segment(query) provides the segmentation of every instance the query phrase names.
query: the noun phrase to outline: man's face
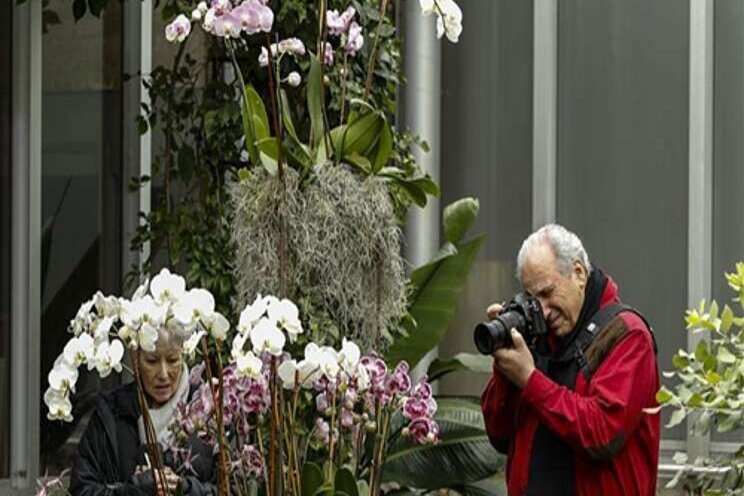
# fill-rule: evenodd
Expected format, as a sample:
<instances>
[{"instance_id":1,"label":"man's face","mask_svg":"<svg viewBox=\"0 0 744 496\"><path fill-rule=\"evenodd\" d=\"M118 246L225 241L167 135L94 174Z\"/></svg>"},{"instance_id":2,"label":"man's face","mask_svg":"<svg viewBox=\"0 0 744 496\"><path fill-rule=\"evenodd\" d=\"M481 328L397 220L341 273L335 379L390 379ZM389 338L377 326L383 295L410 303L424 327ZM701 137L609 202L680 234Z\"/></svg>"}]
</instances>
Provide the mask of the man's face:
<instances>
[{"instance_id":1,"label":"man's face","mask_svg":"<svg viewBox=\"0 0 744 496\"><path fill-rule=\"evenodd\" d=\"M549 245L543 244L534 249L532 253L526 259L521 271L521 282L526 293L539 299L550 332L557 337L563 337L570 333L578 320L584 299L587 277L587 272L584 266L578 261L574 263L573 270L569 276L564 276L557 267L555 255Z\"/></svg>"}]
</instances>

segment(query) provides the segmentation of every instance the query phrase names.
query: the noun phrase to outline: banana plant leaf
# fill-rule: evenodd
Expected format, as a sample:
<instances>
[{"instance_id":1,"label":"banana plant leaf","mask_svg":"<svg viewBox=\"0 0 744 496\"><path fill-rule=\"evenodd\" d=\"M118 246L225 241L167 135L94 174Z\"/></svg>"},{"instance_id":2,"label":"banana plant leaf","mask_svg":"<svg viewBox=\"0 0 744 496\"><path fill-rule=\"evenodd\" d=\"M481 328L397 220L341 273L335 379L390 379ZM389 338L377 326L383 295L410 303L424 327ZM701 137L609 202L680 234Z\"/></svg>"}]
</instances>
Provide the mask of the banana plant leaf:
<instances>
[{"instance_id":1,"label":"banana plant leaf","mask_svg":"<svg viewBox=\"0 0 744 496\"><path fill-rule=\"evenodd\" d=\"M435 359L430 365L427 373L429 381L432 382L450 373L461 371L468 371L480 373L491 373L493 368L492 361L492 357L483 355L468 353L460 353L448 360Z\"/></svg>"},{"instance_id":2,"label":"banana plant leaf","mask_svg":"<svg viewBox=\"0 0 744 496\"><path fill-rule=\"evenodd\" d=\"M412 273L410 279L414 288L409 311L416 325L407 324L408 337L402 337L396 340L390 348L386 356L388 363L394 364L406 359L412 369L431 350L442 340L455 313L457 304L471 268L485 240L484 234L457 246L456 254L451 252L449 256L438 257L432 262L416 269Z\"/></svg>"},{"instance_id":3,"label":"banana plant leaf","mask_svg":"<svg viewBox=\"0 0 744 496\"><path fill-rule=\"evenodd\" d=\"M435 418L440 427L441 441L433 445L421 445L412 443L409 438L401 437L390 447L383 470L383 480L402 485L422 489L438 489L458 486L463 487L491 476L503 467L505 459L491 445L486 435L480 405L474 399L462 398L438 398L439 407Z\"/></svg>"}]
</instances>

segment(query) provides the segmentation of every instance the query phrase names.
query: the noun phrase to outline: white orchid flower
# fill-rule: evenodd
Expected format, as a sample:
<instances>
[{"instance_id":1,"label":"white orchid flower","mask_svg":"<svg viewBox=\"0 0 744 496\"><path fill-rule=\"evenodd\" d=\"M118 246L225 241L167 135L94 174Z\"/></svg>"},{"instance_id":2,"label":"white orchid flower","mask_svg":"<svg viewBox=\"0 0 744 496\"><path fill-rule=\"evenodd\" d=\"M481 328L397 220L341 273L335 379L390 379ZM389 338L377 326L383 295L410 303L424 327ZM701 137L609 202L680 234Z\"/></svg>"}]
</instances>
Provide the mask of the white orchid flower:
<instances>
[{"instance_id":1,"label":"white orchid flower","mask_svg":"<svg viewBox=\"0 0 744 496\"><path fill-rule=\"evenodd\" d=\"M119 328L117 332L117 336L125 343L126 343L128 347L137 349L138 343L138 334L136 330L126 325L124 325Z\"/></svg>"},{"instance_id":2,"label":"white orchid flower","mask_svg":"<svg viewBox=\"0 0 744 496\"><path fill-rule=\"evenodd\" d=\"M456 43L459 41L459 37L462 31L462 12L458 5L452 0L436 0L442 14L437 18L437 37L441 38L444 33L451 42Z\"/></svg>"},{"instance_id":3,"label":"white orchid flower","mask_svg":"<svg viewBox=\"0 0 744 496\"><path fill-rule=\"evenodd\" d=\"M250 334L248 333L238 333L234 338L232 343L231 356L235 359L243 355L243 350L245 343L249 338Z\"/></svg>"},{"instance_id":4,"label":"white orchid flower","mask_svg":"<svg viewBox=\"0 0 744 496\"><path fill-rule=\"evenodd\" d=\"M206 334L206 332L202 330L194 333L184 342L183 349L186 354L192 357L194 353L201 340Z\"/></svg>"},{"instance_id":5,"label":"white orchid flower","mask_svg":"<svg viewBox=\"0 0 744 496\"><path fill-rule=\"evenodd\" d=\"M109 339L109 333L111 328L113 324L117 318L113 316L108 316L100 320L97 324L94 331L94 337L96 342Z\"/></svg>"},{"instance_id":6,"label":"white orchid flower","mask_svg":"<svg viewBox=\"0 0 744 496\"><path fill-rule=\"evenodd\" d=\"M320 373L324 374L330 379L336 378L340 370L338 353L333 348L329 347L319 347L314 343L309 343L305 349L305 360L319 369Z\"/></svg>"},{"instance_id":7,"label":"white orchid flower","mask_svg":"<svg viewBox=\"0 0 744 496\"><path fill-rule=\"evenodd\" d=\"M214 298L210 292L204 289L196 288L188 291L176 302L173 308L174 315L177 321L187 328L192 328L205 317L210 317L214 312L215 303Z\"/></svg>"},{"instance_id":8,"label":"white orchid flower","mask_svg":"<svg viewBox=\"0 0 744 496\"><path fill-rule=\"evenodd\" d=\"M87 331L92 321L91 310L93 306L93 300L92 299L83 303L79 308L74 318L70 321L69 330L71 332L76 336Z\"/></svg>"},{"instance_id":9,"label":"white orchid flower","mask_svg":"<svg viewBox=\"0 0 744 496\"><path fill-rule=\"evenodd\" d=\"M315 342L310 342L305 346L304 352L305 360L313 364L319 368L321 361L321 357L322 353L320 348Z\"/></svg>"},{"instance_id":10,"label":"white orchid flower","mask_svg":"<svg viewBox=\"0 0 744 496\"><path fill-rule=\"evenodd\" d=\"M209 316L203 318L202 321L205 327L213 338L220 341L224 341L227 337L227 333L230 328L230 323L223 315L218 312L214 312Z\"/></svg>"},{"instance_id":11,"label":"white orchid flower","mask_svg":"<svg viewBox=\"0 0 744 496\"><path fill-rule=\"evenodd\" d=\"M274 322L266 318L262 318L250 332L250 337L254 353L259 354L265 352L277 357L281 354L286 341L285 335L281 331Z\"/></svg>"},{"instance_id":12,"label":"white orchid flower","mask_svg":"<svg viewBox=\"0 0 744 496\"><path fill-rule=\"evenodd\" d=\"M434 14L435 2L435 0L419 0L420 5L422 13L422 15L426 16Z\"/></svg>"},{"instance_id":13,"label":"white orchid flower","mask_svg":"<svg viewBox=\"0 0 744 496\"><path fill-rule=\"evenodd\" d=\"M240 315L237 329L241 333L248 333L264 315L268 305L268 301L259 294L251 305L246 305Z\"/></svg>"},{"instance_id":14,"label":"white orchid flower","mask_svg":"<svg viewBox=\"0 0 744 496\"><path fill-rule=\"evenodd\" d=\"M141 298L134 300L122 300L121 305L120 318L125 325L137 330L142 324L146 322L155 327L162 326L165 322L168 311L168 306L158 304L150 295L146 295Z\"/></svg>"},{"instance_id":15,"label":"white orchid flower","mask_svg":"<svg viewBox=\"0 0 744 496\"><path fill-rule=\"evenodd\" d=\"M321 372L325 374L329 378L334 378L338 376L340 369L338 357L336 351L329 347L322 347L322 359L320 364L320 368Z\"/></svg>"},{"instance_id":16,"label":"white orchid flower","mask_svg":"<svg viewBox=\"0 0 744 496\"><path fill-rule=\"evenodd\" d=\"M338 361L342 369L352 376L358 367L361 356L361 352L358 346L353 342L343 338L342 347L338 355Z\"/></svg>"},{"instance_id":17,"label":"white orchid flower","mask_svg":"<svg viewBox=\"0 0 744 496\"><path fill-rule=\"evenodd\" d=\"M419 0L421 11L424 16L436 15L437 19L436 21L437 37L440 38L445 34L452 43L457 43L462 30L462 20L463 16L460 8L454 0Z\"/></svg>"},{"instance_id":18,"label":"white orchid flower","mask_svg":"<svg viewBox=\"0 0 744 496\"><path fill-rule=\"evenodd\" d=\"M247 376L256 379L258 379L261 375L263 364L262 360L253 353L249 351L248 352L237 357L236 364L237 373L239 377L243 377Z\"/></svg>"},{"instance_id":19,"label":"white orchid flower","mask_svg":"<svg viewBox=\"0 0 744 496\"><path fill-rule=\"evenodd\" d=\"M286 360L278 367L277 372L283 384L286 389L296 389L298 381L300 387L310 387L320 374L316 365L306 360L302 360L299 364L296 360Z\"/></svg>"},{"instance_id":20,"label":"white orchid flower","mask_svg":"<svg viewBox=\"0 0 744 496\"><path fill-rule=\"evenodd\" d=\"M104 296L102 292L98 290L93 298L94 305L99 316L108 317L113 317L118 316L119 310L119 299L114 296Z\"/></svg>"},{"instance_id":21,"label":"white orchid flower","mask_svg":"<svg viewBox=\"0 0 744 496\"><path fill-rule=\"evenodd\" d=\"M60 355L48 375L48 380L50 387L58 391L64 392L69 391L75 392L75 387L78 377L78 368L67 362L63 355Z\"/></svg>"},{"instance_id":22,"label":"white orchid flower","mask_svg":"<svg viewBox=\"0 0 744 496\"><path fill-rule=\"evenodd\" d=\"M120 340L114 340L110 342L106 341L102 342L97 346L93 362L101 378L105 378L114 370L118 372L122 370L121 362L124 352L124 348Z\"/></svg>"},{"instance_id":23,"label":"white orchid flower","mask_svg":"<svg viewBox=\"0 0 744 496\"><path fill-rule=\"evenodd\" d=\"M133 301L125 299L120 299L120 310L119 317L124 325L136 331L141 325L143 316L140 307L133 302L136 301L140 301L142 298Z\"/></svg>"},{"instance_id":24,"label":"white orchid flower","mask_svg":"<svg viewBox=\"0 0 744 496\"><path fill-rule=\"evenodd\" d=\"M149 286L149 279L147 279L141 284L140 284L133 294L131 298L131 300L137 300L142 298L147 294Z\"/></svg>"},{"instance_id":25,"label":"white orchid flower","mask_svg":"<svg viewBox=\"0 0 744 496\"><path fill-rule=\"evenodd\" d=\"M356 372L354 376L356 380L357 389L360 391L363 391L368 389L370 385L370 379L368 371L365 367L357 367Z\"/></svg>"},{"instance_id":26,"label":"white orchid flower","mask_svg":"<svg viewBox=\"0 0 744 496\"><path fill-rule=\"evenodd\" d=\"M171 273L167 268L163 268L158 275L153 278L150 284L150 292L156 301L163 303L177 301L185 292L185 279L179 275Z\"/></svg>"},{"instance_id":27,"label":"white orchid flower","mask_svg":"<svg viewBox=\"0 0 744 496\"><path fill-rule=\"evenodd\" d=\"M62 420L70 423L73 419L71 413L72 409L72 405L68 396L64 393L50 387L46 391L43 399L48 408L47 418L50 420Z\"/></svg>"},{"instance_id":28,"label":"white orchid flower","mask_svg":"<svg viewBox=\"0 0 744 496\"><path fill-rule=\"evenodd\" d=\"M158 338L158 333L156 328L149 324L150 323L144 322L140 327L137 333L138 346L142 349L148 352L153 352L156 348L156 342Z\"/></svg>"},{"instance_id":29,"label":"white orchid flower","mask_svg":"<svg viewBox=\"0 0 744 496\"><path fill-rule=\"evenodd\" d=\"M147 295L134 303L139 307L142 317L143 322L146 322L155 327L159 327L165 324L169 308L169 306L161 304L154 300L151 296Z\"/></svg>"},{"instance_id":30,"label":"white orchid flower","mask_svg":"<svg viewBox=\"0 0 744 496\"><path fill-rule=\"evenodd\" d=\"M294 342L299 334L303 332L298 309L294 303L288 299L281 299L269 300L267 310L269 318L277 323L279 327L284 329L288 334L291 342Z\"/></svg>"},{"instance_id":31,"label":"white orchid flower","mask_svg":"<svg viewBox=\"0 0 744 496\"><path fill-rule=\"evenodd\" d=\"M77 367L86 362L94 356L94 339L88 333L83 333L76 337L71 338L65 346L63 353L66 361L72 366Z\"/></svg>"}]
</instances>

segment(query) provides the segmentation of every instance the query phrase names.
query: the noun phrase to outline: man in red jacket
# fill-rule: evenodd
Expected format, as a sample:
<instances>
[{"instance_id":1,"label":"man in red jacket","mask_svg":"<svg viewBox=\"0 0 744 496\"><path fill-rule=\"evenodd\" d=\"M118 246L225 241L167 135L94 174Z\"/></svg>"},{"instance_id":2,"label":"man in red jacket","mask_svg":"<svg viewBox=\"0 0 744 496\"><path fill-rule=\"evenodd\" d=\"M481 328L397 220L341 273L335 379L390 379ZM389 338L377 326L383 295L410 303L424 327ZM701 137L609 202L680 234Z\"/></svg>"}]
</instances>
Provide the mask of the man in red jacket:
<instances>
[{"instance_id":1,"label":"man in red jacket","mask_svg":"<svg viewBox=\"0 0 744 496\"><path fill-rule=\"evenodd\" d=\"M495 350L493 376L482 396L481 402L487 433L493 445L507 456L507 487L510 495L582 495L655 495L660 433L660 416L644 413L644 409L656 407L655 394L659 388L659 375L652 332L642 318L629 307L621 307L616 283L591 264L582 243L575 234L558 225L552 224L539 229L524 241L517 258L517 273L525 292L540 302L548 329L550 356L539 359L540 369L519 331L511 330L514 346ZM594 324L601 308L616 315L598 327ZM489 318L494 318L503 308L495 303L488 308Z\"/></svg>"}]
</instances>

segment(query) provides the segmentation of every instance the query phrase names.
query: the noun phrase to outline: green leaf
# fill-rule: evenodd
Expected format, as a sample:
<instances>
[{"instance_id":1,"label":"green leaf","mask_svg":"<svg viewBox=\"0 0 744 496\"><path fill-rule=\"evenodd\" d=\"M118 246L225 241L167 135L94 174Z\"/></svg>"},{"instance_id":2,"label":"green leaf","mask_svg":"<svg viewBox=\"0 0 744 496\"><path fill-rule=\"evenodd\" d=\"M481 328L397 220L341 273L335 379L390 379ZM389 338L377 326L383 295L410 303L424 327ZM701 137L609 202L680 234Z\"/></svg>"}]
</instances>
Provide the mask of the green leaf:
<instances>
[{"instance_id":1,"label":"green leaf","mask_svg":"<svg viewBox=\"0 0 744 496\"><path fill-rule=\"evenodd\" d=\"M184 182L189 182L193 176L195 164L194 150L188 145L184 144L178 151L177 160L178 168L181 178Z\"/></svg>"},{"instance_id":2,"label":"green leaf","mask_svg":"<svg viewBox=\"0 0 744 496\"><path fill-rule=\"evenodd\" d=\"M403 486L410 486L425 489L436 489L477 482L493 474L503 467L505 459L495 451L488 440L484 428L482 413L478 401L452 398L439 398L435 419L440 425L441 440L438 444L428 445L414 444L409 438L401 437L391 447L383 468L383 480L394 481Z\"/></svg>"},{"instance_id":3,"label":"green leaf","mask_svg":"<svg viewBox=\"0 0 744 496\"><path fill-rule=\"evenodd\" d=\"M439 187L428 175L423 177L419 177L410 181L418 186L427 194L433 196L440 196L440 191Z\"/></svg>"},{"instance_id":4,"label":"green leaf","mask_svg":"<svg viewBox=\"0 0 744 496\"><path fill-rule=\"evenodd\" d=\"M321 142L324 131L324 127L322 109L322 99L321 94L323 87L321 76L321 65L316 55L310 54L310 68L306 86L308 107L311 123L311 127L309 143L312 145Z\"/></svg>"},{"instance_id":5,"label":"green leaf","mask_svg":"<svg viewBox=\"0 0 744 496\"><path fill-rule=\"evenodd\" d=\"M683 369L689 365L689 360L685 357L678 354L672 357L672 363L676 369Z\"/></svg>"},{"instance_id":6,"label":"green leaf","mask_svg":"<svg viewBox=\"0 0 744 496\"><path fill-rule=\"evenodd\" d=\"M443 216L443 227L445 236L448 241L457 244L474 223L477 217L479 210L479 200L470 197L459 200L449 205L444 209Z\"/></svg>"},{"instance_id":7,"label":"green leaf","mask_svg":"<svg viewBox=\"0 0 744 496\"><path fill-rule=\"evenodd\" d=\"M724 309L721 314L721 321L720 328L721 332L727 333L730 329L734 321L734 316L733 312L729 306L725 305Z\"/></svg>"},{"instance_id":8,"label":"green leaf","mask_svg":"<svg viewBox=\"0 0 744 496\"><path fill-rule=\"evenodd\" d=\"M417 324L416 329L409 329L409 337L397 339L390 348L386 357L389 363L396 363L405 359L412 368L433 348L440 342L447 330L450 321L454 314L471 268L485 240L485 236L481 235L458 247L458 253L415 269L412 273L410 279L415 291L410 302L409 311Z\"/></svg>"},{"instance_id":9,"label":"green leaf","mask_svg":"<svg viewBox=\"0 0 744 496\"><path fill-rule=\"evenodd\" d=\"M282 88L280 91L281 111L284 127L287 133L296 140L299 141L291 115L291 109L286 91Z\"/></svg>"},{"instance_id":10,"label":"green leaf","mask_svg":"<svg viewBox=\"0 0 744 496\"><path fill-rule=\"evenodd\" d=\"M388 163L392 151L393 143L393 139L390 127L388 123L384 122L383 128L379 140L373 166L372 172L376 174Z\"/></svg>"},{"instance_id":11,"label":"green leaf","mask_svg":"<svg viewBox=\"0 0 744 496\"><path fill-rule=\"evenodd\" d=\"M106 6L107 0L88 0L89 9L92 15L99 18L105 6Z\"/></svg>"},{"instance_id":12,"label":"green leaf","mask_svg":"<svg viewBox=\"0 0 744 496\"><path fill-rule=\"evenodd\" d=\"M718 384L721 380L721 379L720 375L716 372L712 370L706 374L706 378L709 383L713 385L714 385Z\"/></svg>"},{"instance_id":13,"label":"green leaf","mask_svg":"<svg viewBox=\"0 0 744 496\"><path fill-rule=\"evenodd\" d=\"M662 386L656 394L656 401L660 404L664 404L670 401L674 396L672 392L668 390L665 386Z\"/></svg>"},{"instance_id":14,"label":"green leaf","mask_svg":"<svg viewBox=\"0 0 744 496\"><path fill-rule=\"evenodd\" d=\"M678 410L674 411L670 418L670 419L666 426L668 429L682 422L685 418L687 414L683 408Z\"/></svg>"},{"instance_id":15,"label":"green leaf","mask_svg":"<svg viewBox=\"0 0 744 496\"><path fill-rule=\"evenodd\" d=\"M372 166L367 158L355 152L353 152L345 156L345 160L352 165L356 167L366 174L370 174Z\"/></svg>"},{"instance_id":16,"label":"green leaf","mask_svg":"<svg viewBox=\"0 0 744 496\"><path fill-rule=\"evenodd\" d=\"M369 496L370 489L368 484L367 481L363 480L359 480L358 482L357 480L357 491L359 496Z\"/></svg>"},{"instance_id":17,"label":"green leaf","mask_svg":"<svg viewBox=\"0 0 744 496\"><path fill-rule=\"evenodd\" d=\"M504 479L499 477L489 477L484 480L462 486L455 486L456 491L463 496L507 496L507 491Z\"/></svg>"},{"instance_id":18,"label":"green leaf","mask_svg":"<svg viewBox=\"0 0 744 496\"><path fill-rule=\"evenodd\" d=\"M722 345L718 349L717 358L719 362L726 364L732 364L736 362L736 356L731 353L726 347Z\"/></svg>"},{"instance_id":19,"label":"green leaf","mask_svg":"<svg viewBox=\"0 0 744 496\"><path fill-rule=\"evenodd\" d=\"M687 401L687 405L692 408L696 408L701 406L703 403L704 399L702 395L698 392L696 390L690 397Z\"/></svg>"},{"instance_id":20,"label":"green leaf","mask_svg":"<svg viewBox=\"0 0 744 496\"><path fill-rule=\"evenodd\" d=\"M337 494L341 492L349 496L358 496L358 491L357 482L353 474L349 469L344 467L339 469L335 474L334 487Z\"/></svg>"},{"instance_id":21,"label":"green leaf","mask_svg":"<svg viewBox=\"0 0 744 496\"><path fill-rule=\"evenodd\" d=\"M427 374L430 382L438 379L450 373L460 371L469 371L479 373L491 373L493 368L492 357L483 355L468 353L459 353L449 360L445 360L435 359L429 367Z\"/></svg>"},{"instance_id":22,"label":"green leaf","mask_svg":"<svg viewBox=\"0 0 744 496\"><path fill-rule=\"evenodd\" d=\"M79 21L85 14L87 7L85 0L75 0L73 4L73 14L75 22Z\"/></svg>"},{"instance_id":23,"label":"green leaf","mask_svg":"<svg viewBox=\"0 0 744 496\"><path fill-rule=\"evenodd\" d=\"M372 151L379 140L383 127L386 123L384 118L377 112L370 112L353 121L346 125L342 133L334 142L334 147L336 152L339 156L343 157L354 152L369 157Z\"/></svg>"},{"instance_id":24,"label":"green leaf","mask_svg":"<svg viewBox=\"0 0 744 496\"><path fill-rule=\"evenodd\" d=\"M238 170L238 177L240 181L244 181L248 180L251 176L250 172L247 168L243 167Z\"/></svg>"},{"instance_id":25,"label":"green leaf","mask_svg":"<svg viewBox=\"0 0 744 496\"><path fill-rule=\"evenodd\" d=\"M301 484L301 490L302 496L312 496L323 484L323 474L321 469L317 464L308 462L302 467Z\"/></svg>"},{"instance_id":26,"label":"green leaf","mask_svg":"<svg viewBox=\"0 0 744 496\"><path fill-rule=\"evenodd\" d=\"M708 343L704 340L700 340L696 346L694 354L696 360L702 363L710 356L708 349Z\"/></svg>"},{"instance_id":27,"label":"green leaf","mask_svg":"<svg viewBox=\"0 0 744 496\"><path fill-rule=\"evenodd\" d=\"M276 176L278 172L278 163L276 159L261 151L259 154L259 159L261 164L267 171L271 176Z\"/></svg>"}]
</instances>

